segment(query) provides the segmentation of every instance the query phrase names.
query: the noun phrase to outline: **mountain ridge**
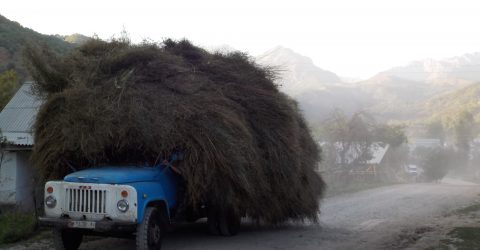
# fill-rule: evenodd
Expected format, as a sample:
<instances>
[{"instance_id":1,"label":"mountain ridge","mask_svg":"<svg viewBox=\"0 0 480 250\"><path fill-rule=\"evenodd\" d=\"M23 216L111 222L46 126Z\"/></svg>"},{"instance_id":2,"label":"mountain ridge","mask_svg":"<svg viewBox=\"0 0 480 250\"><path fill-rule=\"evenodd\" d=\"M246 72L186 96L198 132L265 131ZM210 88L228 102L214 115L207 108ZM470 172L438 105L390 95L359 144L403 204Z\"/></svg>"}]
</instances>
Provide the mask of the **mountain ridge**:
<instances>
[{"instance_id":1,"label":"mountain ridge","mask_svg":"<svg viewBox=\"0 0 480 250\"><path fill-rule=\"evenodd\" d=\"M351 83L345 83L335 73L321 69L313 64L313 60L290 49L281 46L277 46L256 58L261 65L281 65L289 70L280 72L281 82L286 82L288 86L282 86L281 90L297 99L307 118L319 122L327 117L328 113L338 108L345 110L347 114L362 110L373 113L377 118L384 120L414 120L430 116L425 112L434 112L434 108L426 103L469 87L480 80L480 52L468 53L460 56L437 60L433 59L417 60L403 66L399 66L380 72L368 79ZM319 80L307 74L316 74L326 72L330 73L338 77L325 80ZM311 70L314 66L316 70Z\"/></svg>"},{"instance_id":2,"label":"mountain ridge","mask_svg":"<svg viewBox=\"0 0 480 250\"><path fill-rule=\"evenodd\" d=\"M339 76L332 72L321 68L315 65L312 59L296 52L291 49L280 46L276 46L276 47L256 57L256 61L261 65L271 67L278 72L280 89L293 96L300 94L307 89L323 89L327 86L343 83Z\"/></svg>"}]
</instances>

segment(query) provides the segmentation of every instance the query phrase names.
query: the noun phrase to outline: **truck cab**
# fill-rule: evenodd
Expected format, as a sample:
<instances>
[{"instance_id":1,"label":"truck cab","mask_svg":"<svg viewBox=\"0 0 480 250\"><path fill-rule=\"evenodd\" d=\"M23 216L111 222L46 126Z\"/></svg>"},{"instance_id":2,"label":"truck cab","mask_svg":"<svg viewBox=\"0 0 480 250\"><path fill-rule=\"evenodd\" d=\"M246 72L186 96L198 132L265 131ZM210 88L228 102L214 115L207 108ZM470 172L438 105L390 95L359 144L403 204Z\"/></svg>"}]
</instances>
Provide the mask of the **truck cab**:
<instances>
[{"instance_id":1,"label":"truck cab","mask_svg":"<svg viewBox=\"0 0 480 250\"><path fill-rule=\"evenodd\" d=\"M66 176L60 181L50 181L45 184L44 195L44 202L45 216L39 218L40 225L46 227L52 227L54 231L54 240L57 249L78 249L84 235L98 235L122 237L135 237L137 249L160 249L161 243L165 230L175 221L179 218L190 217L190 221L203 217L208 217L208 230L214 234L228 236L235 235L238 231L241 216L237 215L230 210L219 211L202 204L200 209L189 210L196 211L195 216L179 216L179 203L183 193L181 177L171 164L162 164L155 166L110 166L88 169L72 173Z\"/></svg>"}]
</instances>

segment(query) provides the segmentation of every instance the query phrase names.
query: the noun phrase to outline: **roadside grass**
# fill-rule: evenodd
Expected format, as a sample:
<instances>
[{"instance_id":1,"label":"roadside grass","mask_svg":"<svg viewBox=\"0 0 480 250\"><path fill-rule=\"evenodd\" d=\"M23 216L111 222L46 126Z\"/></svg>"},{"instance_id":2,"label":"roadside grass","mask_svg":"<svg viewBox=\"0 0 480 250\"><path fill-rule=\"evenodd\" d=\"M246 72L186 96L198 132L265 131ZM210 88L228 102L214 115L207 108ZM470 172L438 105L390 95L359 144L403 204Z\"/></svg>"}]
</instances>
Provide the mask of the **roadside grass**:
<instances>
[{"instance_id":1,"label":"roadside grass","mask_svg":"<svg viewBox=\"0 0 480 250\"><path fill-rule=\"evenodd\" d=\"M454 249L461 250L480 249L480 227L476 226L477 222L474 226L461 226L455 227L447 233L445 238L441 240L438 247L426 249L426 250L435 249L447 250ZM452 215L456 215L461 217L468 218L473 222L478 220L480 212L480 204L477 200L477 202L468 206L458 209L454 211L448 216Z\"/></svg>"},{"instance_id":2,"label":"roadside grass","mask_svg":"<svg viewBox=\"0 0 480 250\"><path fill-rule=\"evenodd\" d=\"M31 249L49 249L53 248L53 238L52 231L50 230L38 230L33 233L28 239L23 240L12 243L4 244L0 244L0 249L6 248Z\"/></svg>"},{"instance_id":3,"label":"roadside grass","mask_svg":"<svg viewBox=\"0 0 480 250\"><path fill-rule=\"evenodd\" d=\"M8 212L0 215L0 246L4 244L13 243L22 240L26 239L31 236L35 233L36 222L35 218L33 214L27 214L15 212Z\"/></svg>"},{"instance_id":4,"label":"roadside grass","mask_svg":"<svg viewBox=\"0 0 480 250\"><path fill-rule=\"evenodd\" d=\"M480 249L480 227L456 227L447 234L449 238L441 240L439 249L452 249L463 250Z\"/></svg>"},{"instance_id":5,"label":"roadside grass","mask_svg":"<svg viewBox=\"0 0 480 250\"><path fill-rule=\"evenodd\" d=\"M458 214L467 214L480 211L480 203L477 203L472 205L456 210L455 212Z\"/></svg>"}]
</instances>

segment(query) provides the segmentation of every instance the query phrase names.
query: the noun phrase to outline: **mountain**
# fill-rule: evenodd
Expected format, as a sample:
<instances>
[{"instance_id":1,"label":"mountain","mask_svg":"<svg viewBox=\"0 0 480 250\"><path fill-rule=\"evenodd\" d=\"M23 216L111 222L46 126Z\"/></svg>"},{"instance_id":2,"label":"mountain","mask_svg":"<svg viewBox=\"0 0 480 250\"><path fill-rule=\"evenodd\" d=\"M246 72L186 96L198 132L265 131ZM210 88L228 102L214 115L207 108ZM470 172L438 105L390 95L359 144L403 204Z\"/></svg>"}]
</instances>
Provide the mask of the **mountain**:
<instances>
[{"instance_id":1,"label":"mountain","mask_svg":"<svg viewBox=\"0 0 480 250\"><path fill-rule=\"evenodd\" d=\"M367 80L363 81L357 83L360 90L374 99L373 105L367 110L386 120L408 120L417 119L430 116L427 112L435 112L432 108L426 109L425 106L433 100L442 97L480 81L480 53L471 53L460 56L439 60L430 59L414 61L404 66L396 67L390 69L382 72ZM452 96L456 98L459 96Z\"/></svg>"},{"instance_id":2,"label":"mountain","mask_svg":"<svg viewBox=\"0 0 480 250\"><path fill-rule=\"evenodd\" d=\"M378 88L384 90L382 94L384 98L394 97L409 100L413 99L424 100L454 91L470 85L480 80L480 53L470 53L461 56L443 59L442 60L428 59L414 61L404 66L395 67L382 72L371 78L365 81L360 82L361 87L368 92L372 93L372 91L378 92Z\"/></svg>"},{"instance_id":3,"label":"mountain","mask_svg":"<svg viewBox=\"0 0 480 250\"><path fill-rule=\"evenodd\" d=\"M312 59L303 55L299 54L288 48L279 46L257 57L257 62L261 65L271 67L278 72L278 78L277 82L280 86L280 90L296 99L307 120L313 124L320 123L327 118L330 113L336 109L342 109L347 115L364 108L370 102L370 98L356 88L352 88L350 84L343 83L339 76L332 72L320 68L313 63Z\"/></svg>"},{"instance_id":4,"label":"mountain","mask_svg":"<svg viewBox=\"0 0 480 250\"><path fill-rule=\"evenodd\" d=\"M404 66L395 67L377 74L369 79L351 84L342 83L341 79L332 72L317 67L310 58L283 47L277 47L256 58L258 62L263 65L272 66L279 70L279 82L283 91L296 99L308 120L313 123L318 123L325 119L331 111L338 108L344 110L346 114L361 110L364 110L373 114L380 120L389 120L406 121L430 119L440 119L448 114L452 114L466 108L476 114L480 111L476 109L480 104L477 90L480 90L480 73L480 53L472 53L440 60L427 59L414 61Z\"/></svg>"},{"instance_id":5,"label":"mountain","mask_svg":"<svg viewBox=\"0 0 480 250\"><path fill-rule=\"evenodd\" d=\"M440 60L430 59L414 61L405 66L393 68L382 73L386 74L396 76L406 79L428 83L434 85L451 85L455 88L464 87L479 80L480 78L480 53L476 53L464 54L465 55Z\"/></svg>"},{"instance_id":6,"label":"mountain","mask_svg":"<svg viewBox=\"0 0 480 250\"><path fill-rule=\"evenodd\" d=\"M334 73L317 67L310 58L297 53L290 49L279 46L257 57L256 61L260 64L265 66L272 67L278 72L280 89L291 96L295 96L307 90L316 90L325 89L326 86L330 86L342 82L340 78Z\"/></svg>"},{"instance_id":7,"label":"mountain","mask_svg":"<svg viewBox=\"0 0 480 250\"><path fill-rule=\"evenodd\" d=\"M44 35L24 27L18 23L10 20L0 15L0 73L10 69L15 70L19 76L20 80L25 80L28 76L27 71L23 65L22 58L22 49L27 44L36 44L38 45L45 44L58 53L64 53L72 48L73 45L53 35Z\"/></svg>"}]
</instances>

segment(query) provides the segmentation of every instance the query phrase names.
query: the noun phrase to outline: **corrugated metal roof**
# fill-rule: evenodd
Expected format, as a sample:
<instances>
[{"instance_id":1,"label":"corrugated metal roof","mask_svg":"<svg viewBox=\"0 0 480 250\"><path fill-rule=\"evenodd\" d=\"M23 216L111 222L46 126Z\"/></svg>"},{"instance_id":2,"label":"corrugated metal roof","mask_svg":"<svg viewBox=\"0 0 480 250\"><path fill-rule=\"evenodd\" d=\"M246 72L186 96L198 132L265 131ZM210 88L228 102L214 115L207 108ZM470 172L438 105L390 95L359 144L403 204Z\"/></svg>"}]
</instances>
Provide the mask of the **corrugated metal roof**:
<instances>
[{"instance_id":1,"label":"corrugated metal roof","mask_svg":"<svg viewBox=\"0 0 480 250\"><path fill-rule=\"evenodd\" d=\"M0 128L2 135L6 137L7 141L15 145L33 145L32 126L42 101L31 93L31 82L25 82L5 107L0 114Z\"/></svg>"},{"instance_id":2,"label":"corrugated metal roof","mask_svg":"<svg viewBox=\"0 0 480 250\"><path fill-rule=\"evenodd\" d=\"M389 144L378 142L373 142L368 149L371 155L371 159L365 161L366 164L380 164L389 148ZM345 160L348 165L358 160L360 156L355 148L355 145L352 144L346 152L344 161ZM342 159L340 157L339 152L343 149L343 145L339 142L334 143L334 147L336 151L337 156L336 157L336 162L337 164L341 163Z\"/></svg>"},{"instance_id":3,"label":"corrugated metal roof","mask_svg":"<svg viewBox=\"0 0 480 250\"><path fill-rule=\"evenodd\" d=\"M389 144L374 143L373 143L371 147L372 159L368 160L367 163L368 164L380 164L382 161L386 153L389 148Z\"/></svg>"}]
</instances>

